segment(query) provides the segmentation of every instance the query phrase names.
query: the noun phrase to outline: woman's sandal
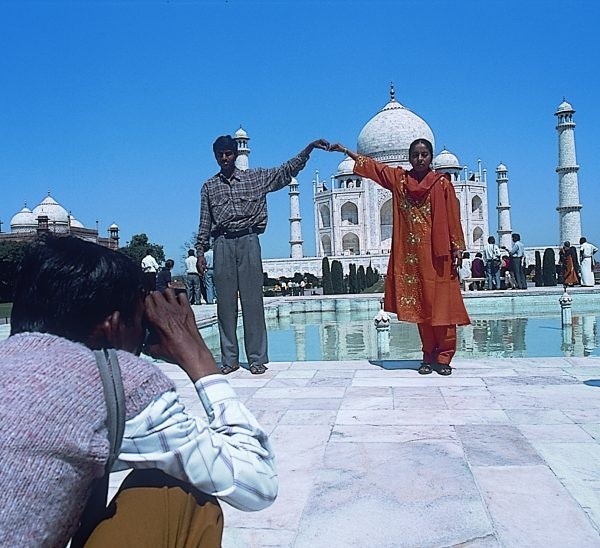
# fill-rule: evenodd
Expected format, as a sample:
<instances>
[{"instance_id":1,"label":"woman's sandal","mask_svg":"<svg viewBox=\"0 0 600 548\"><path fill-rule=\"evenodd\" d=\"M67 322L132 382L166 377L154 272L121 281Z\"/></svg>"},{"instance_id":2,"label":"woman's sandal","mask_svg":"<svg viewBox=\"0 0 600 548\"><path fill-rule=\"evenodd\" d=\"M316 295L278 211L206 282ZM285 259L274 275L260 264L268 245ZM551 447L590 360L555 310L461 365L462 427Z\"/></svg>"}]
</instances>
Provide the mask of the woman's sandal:
<instances>
[{"instance_id":1,"label":"woman's sandal","mask_svg":"<svg viewBox=\"0 0 600 548\"><path fill-rule=\"evenodd\" d=\"M432 373L432 369L431 365L426 363L422 362L419 368L418 369L418 373L422 375L424 375Z\"/></svg>"},{"instance_id":2,"label":"woman's sandal","mask_svg":"<svg viewBox=\"0 0 600 548\"><path fill-rule=\"evenodd\" d=\"M251 373L256 375L265 373L267 371L267 367L263 364L253 364L251 365L250 365L249 369Z\"/></svg>"},{"instance_id":3,"label":"woman's sandal","mask_svg":"<svg viewBox=\"0 0 600 548\"><path fill-rule=\"evenodd\" d=\"M225 375L229 374L239 369L240 368L239 364L234 364L236 365L226 365L221 368L221 372L224 376Z\"/></svg>"},{"instance_id":4,"label":"woman's sandal","mask_svg":"<svg viewBox=\"0 0 600 548\"><path fill-rule=\"evenodd\" d=\"M437 366L436 371L439 375L445 376L448 376L452 374L452 369L450 365L448 364L438 364L438 368Z\"/></svg>"}]
</instances>

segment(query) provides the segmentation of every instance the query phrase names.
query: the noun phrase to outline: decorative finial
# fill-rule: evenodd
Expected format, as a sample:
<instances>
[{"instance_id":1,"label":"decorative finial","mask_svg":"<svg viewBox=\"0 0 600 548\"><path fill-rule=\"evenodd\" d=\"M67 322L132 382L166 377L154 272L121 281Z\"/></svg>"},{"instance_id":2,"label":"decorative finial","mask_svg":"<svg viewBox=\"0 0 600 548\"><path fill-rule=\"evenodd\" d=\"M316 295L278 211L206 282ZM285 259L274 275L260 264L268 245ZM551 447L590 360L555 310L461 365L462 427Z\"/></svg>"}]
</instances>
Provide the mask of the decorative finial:
<instances>
[{"instance_id":1,"label":"decorative finial","mask_svg":"<svg viewBox=\"0 0 600 548\"><path fill-rule=\"evenodd\" d=\"M393 80L390 84L390 99L391 101L395 101L395 96Z\"/></svg>"},{"instance_id":2,"label":"decorative finial","mask_svg":"<svg viewBox=\"0 0 600 548\"><path fill-rule=\"evenodd\" d=\"M48 196L52 195L51 194L50 189L48 189Z\"/></svg>"}]
</instances>

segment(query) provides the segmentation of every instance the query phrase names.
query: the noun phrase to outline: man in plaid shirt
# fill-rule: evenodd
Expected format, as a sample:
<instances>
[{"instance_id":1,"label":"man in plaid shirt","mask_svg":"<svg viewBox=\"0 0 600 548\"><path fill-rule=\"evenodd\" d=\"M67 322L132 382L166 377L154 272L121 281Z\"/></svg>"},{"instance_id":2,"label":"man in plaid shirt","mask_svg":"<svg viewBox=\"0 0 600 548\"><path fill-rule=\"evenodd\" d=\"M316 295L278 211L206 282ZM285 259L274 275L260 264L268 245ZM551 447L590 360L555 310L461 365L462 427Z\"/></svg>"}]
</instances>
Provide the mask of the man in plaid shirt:
<instances>
[{"instance_id":1,"label":"man in plaid shirt","mask_svg":"<svg viewBox=\"0 0 600 548\"><path fill-rule=\"evenodd\" d=\"M213 240L214 279L218 297L217 308L221 348L222 373L227 374L239 369L239 349L236 331L238 314L237 298L239 293L242 309L246 355L251 373L260 374L265 373L268 360L266 327L264 317L262 286L263 276L260 245L258 235L264 232L267 222L266 194L285 187L304 167L313 148L328 150L328 144L324 139L313 141L297 155L277 168L240 170L235 165L237 154L237 142L229 135L218 137L212 148L221 171L204 183L201 192L200 220L196 247L198 259L198 270L202 275L206 269L205 253Z\"/></svg>"}]
</instances>

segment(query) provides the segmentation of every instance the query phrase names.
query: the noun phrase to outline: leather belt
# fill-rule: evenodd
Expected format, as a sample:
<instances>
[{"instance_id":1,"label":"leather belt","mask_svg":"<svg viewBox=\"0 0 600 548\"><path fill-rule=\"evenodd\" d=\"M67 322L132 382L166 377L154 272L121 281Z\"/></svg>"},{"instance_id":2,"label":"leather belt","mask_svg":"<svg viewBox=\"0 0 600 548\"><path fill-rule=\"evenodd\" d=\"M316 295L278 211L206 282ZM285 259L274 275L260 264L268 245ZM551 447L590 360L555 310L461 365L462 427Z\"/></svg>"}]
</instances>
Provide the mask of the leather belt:
<instances>
[{"instance_id":1,"label":"leather belt","mask_svg":"<svg viewBox=\"0 0 600 548\"><path fill-rule=\"evenodd\" d=\"M263 230L256 227L249 227L249 228L232 231L226 230L217 231L214 235L215 238L221 236L227 239L234 239L242 237L247 235L254 234L262 234Z\"/></svg>"}]
</instances>

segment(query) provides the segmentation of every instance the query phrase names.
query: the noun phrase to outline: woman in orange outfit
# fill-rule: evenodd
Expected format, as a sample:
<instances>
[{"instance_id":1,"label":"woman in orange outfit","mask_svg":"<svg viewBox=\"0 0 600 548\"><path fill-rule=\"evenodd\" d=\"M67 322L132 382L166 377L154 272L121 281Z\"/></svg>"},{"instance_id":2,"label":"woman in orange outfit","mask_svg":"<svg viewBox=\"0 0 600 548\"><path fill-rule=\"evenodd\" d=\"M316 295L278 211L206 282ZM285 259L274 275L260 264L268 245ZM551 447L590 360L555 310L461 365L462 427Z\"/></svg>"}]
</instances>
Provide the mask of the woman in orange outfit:
<instances>
[{"instance_id":1,"label":"woman in orange outfit","mask_svg":"<svg viewBox=\"0 0 600 548\"><path fill-rule=\"evenodd\" d=\"M380 163L368 157L356 154L340 144L332 144L328 150L345 153L355 161L354 173L372 180L393 193L393 227L392 246L386 279L384 305L385 310L396 314L399 320L417 323L423 347L423 360L418 370L420 374L430 374L434 368L440 375L450 375L452 371L450 364L456 350L456 326L470 323L462 298L456 268L465 247L459 214L459 204L452 184L447 175L432 171L433 147L427 139L418 139L409 146L410 171Z\"/></svg>"}]
</instances>

